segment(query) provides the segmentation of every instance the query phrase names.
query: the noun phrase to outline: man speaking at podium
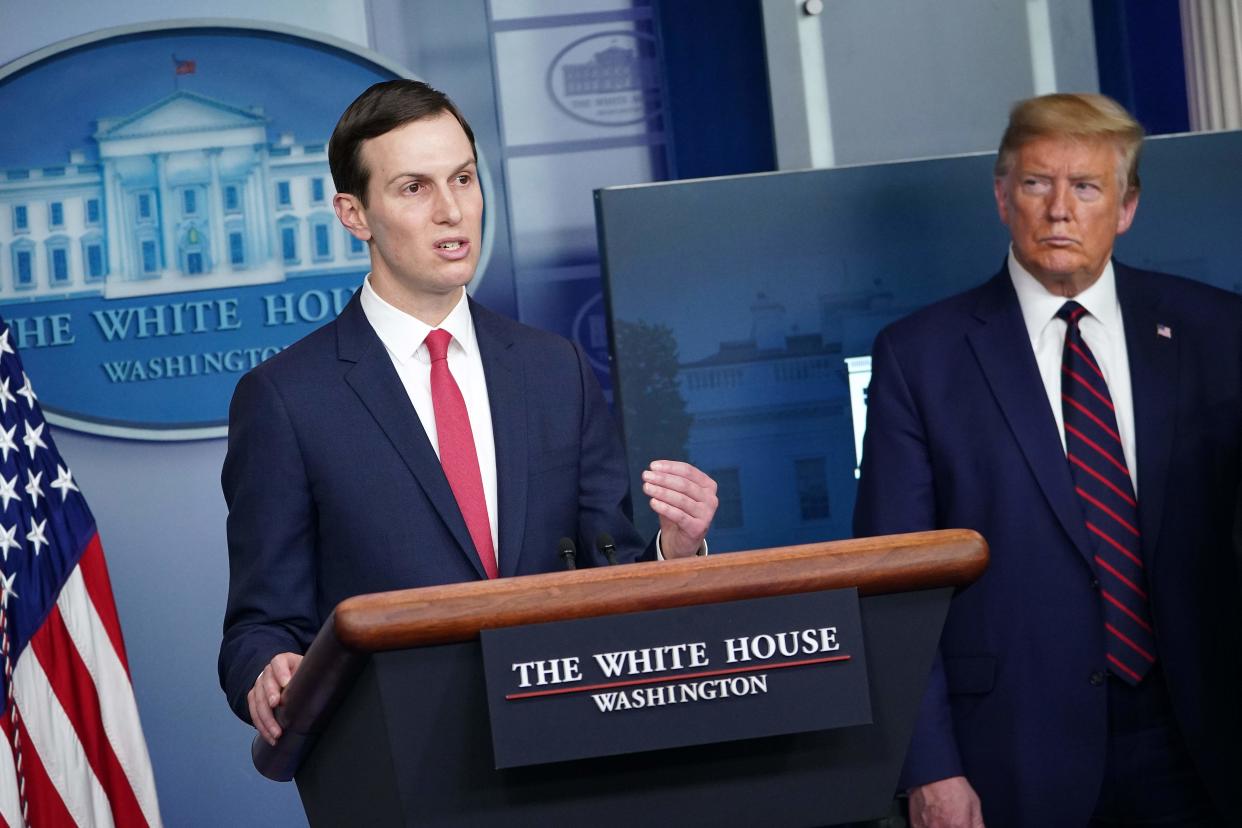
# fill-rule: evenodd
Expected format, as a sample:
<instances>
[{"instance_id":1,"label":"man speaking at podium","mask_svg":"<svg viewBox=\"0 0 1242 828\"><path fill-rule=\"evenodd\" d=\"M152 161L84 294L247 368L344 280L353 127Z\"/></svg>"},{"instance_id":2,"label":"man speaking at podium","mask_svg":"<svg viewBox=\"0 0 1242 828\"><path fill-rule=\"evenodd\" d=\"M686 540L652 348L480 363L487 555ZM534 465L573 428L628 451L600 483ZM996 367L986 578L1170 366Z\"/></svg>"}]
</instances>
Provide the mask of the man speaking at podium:
<instances>
[{"instance_id":1,"label":"man speaking at podium","mask_svg":"<svg viewBox=\"0 0 1242 828\"><path fill-rule=\"evenodd\" d=\"M1238 825L1240 660L1238 582L1230 538L1238 494L1242 440L1242 298L1193 281L1131 268L1111 259L1115 237L1129 228L1138 205L1141 128L1119 105L1099 95L1048 95L1015 106L997 158L994 187L999 214L1012 235L1009 257L992 281L896 322L876 338L855 533L860 536L952 527L976 528L991 545L990 568L951 604L903 772L914 826Z\"/></svg>"},{"instance_id":2,"label":"man speaking at podium","mask_svg":"<svg viewBox=\"0 0 1242 828\"><path fill-rule=\"evenodd\" d=\"M338 602L352 595L560 569L559 537L576 539L580 565L703 554L705 535L716 508L715 482L690 464L660 459L643 473L643 487L662 529L648 546L628 519L628 475L619 439L592 371L580 349L559 337L513 322L474 303L465 292L478 264L484 208L472 130L447 96L417 81L396 80L369 87L343 114L328 144L336 213L347 230L370 248L371 273L338 318L242 377L233 396L222 484L228 507L230 583L219 662L220 680L234 711L274 744L281 734L272 710L318 629Z\"/></svg>"}]
</instances>

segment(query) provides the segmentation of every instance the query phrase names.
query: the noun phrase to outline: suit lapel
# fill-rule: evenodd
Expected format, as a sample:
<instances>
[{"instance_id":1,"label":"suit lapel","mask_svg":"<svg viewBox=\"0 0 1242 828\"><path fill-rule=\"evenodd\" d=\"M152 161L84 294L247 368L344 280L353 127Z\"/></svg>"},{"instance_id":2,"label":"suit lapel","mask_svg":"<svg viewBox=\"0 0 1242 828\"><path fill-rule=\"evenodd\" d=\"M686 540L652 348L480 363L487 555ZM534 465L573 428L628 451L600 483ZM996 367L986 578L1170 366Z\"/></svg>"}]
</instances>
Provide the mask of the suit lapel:
<instances>
[{"instance_id":1,"label":"suit lapel","mask_svg":"<svg viewBox=\"0 0 1242 828\"><path fill-rule=\"evenodd\" d=\"M1140 273L1115 262L1118 295L1123 317L1134 410L1138 482L1139 519L1145 560L1151 566L1159 536L1175 431L1178 378L1178 342L1175 320L1160 317L1159 296L1150 290ZM1156 333L1158 326L1168 326L1170 335L1166 337Z\"/></svg>"},{"instance_id":2,"label":"suit lapel","mask_svg":"<svg viewBox=\"0 0 1242 828\"><path fill-rule=\"evenodd\" d=\"M1084 560L1090 564L1092 556L1081 507L1076 498L1069 468L1018 303L1007 269L1003 270L985 286L974 316L982 324L968 333L968 339L993 394L1047 502Z\"/></svg>"},{"instance_id":3,"label":"suit lapel","mask_svg":"<svg viewBox=\"0 0 1242 828\"><path fill-rule=\"evenodd\" d=\"M411 472L465 555L482 578L486 577L458 506L441 466L386 350L367 321L357 293L337 319L338 358L355 364L345 372L345 380L361 400Z\"/></svg>"},{"instance_id":4,"label":"suit lapel","mask_svg":"<svg viewBox=\"0 0 1242 828\"><path fill-rule=\"evenodd\" d=\"M511 324L471 301L471 310L486 379L491 413L496 459L498 511L498 553L500 574L505 577L516 575L523 542L527 509L528 445L524 368L518 349L507 327Z\"/></svg>"}]
</instances>

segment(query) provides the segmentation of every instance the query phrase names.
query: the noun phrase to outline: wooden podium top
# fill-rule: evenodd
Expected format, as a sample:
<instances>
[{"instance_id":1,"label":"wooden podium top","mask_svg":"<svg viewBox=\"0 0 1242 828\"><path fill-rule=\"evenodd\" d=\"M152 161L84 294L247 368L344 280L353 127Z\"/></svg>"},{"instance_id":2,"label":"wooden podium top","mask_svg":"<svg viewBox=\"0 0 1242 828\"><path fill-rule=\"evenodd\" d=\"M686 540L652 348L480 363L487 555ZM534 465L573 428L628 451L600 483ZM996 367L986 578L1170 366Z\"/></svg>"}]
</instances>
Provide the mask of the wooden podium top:
<instances>
[{"instance_id":1,"label":"wooden podium top","mask_svg":"<svg viewBox=\"0 0 1242 828\"><path fill-rule=\"evenodd\" d=\"M893 536L807 544L693 558L568 571L372 594L346 599L335 609L335 631L343 646L368 652L456 642L474 639L482 628L503 627L857 586L862 596L972 583L987 565L987 546L979 534L969 530L946 530Z\"/></svg>"}]
</instances>

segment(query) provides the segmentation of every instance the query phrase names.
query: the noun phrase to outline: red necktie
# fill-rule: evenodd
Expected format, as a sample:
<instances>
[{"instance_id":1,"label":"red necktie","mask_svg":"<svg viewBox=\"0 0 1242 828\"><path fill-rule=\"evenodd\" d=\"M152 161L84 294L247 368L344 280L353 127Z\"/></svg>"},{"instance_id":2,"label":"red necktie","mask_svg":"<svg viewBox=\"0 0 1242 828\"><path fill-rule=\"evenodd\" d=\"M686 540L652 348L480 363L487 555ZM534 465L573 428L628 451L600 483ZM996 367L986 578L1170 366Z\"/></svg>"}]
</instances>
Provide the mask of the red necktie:
<instances>
[{"instance_id":1,"label":"red necktie","mask_svg":"<svg viewBox=\"0 0 1242 828\"><path fill-rule=\"evenodd\" d=\"M1147 577L1141 555L1136 500L1118 429L1111 396L1097 361L1080 334L1079 321L1087 312L1077 302L1067 301L1056 315L1067 322L1062 369L1062 400L1067 454L1075 486L1095 549L1094 560L1099 578L1105 625L1106 657L1111 671L1131 685L1140 682L1155 661L1155 641L1147 592Z\"/></svg>"},{"instance_id":2,"label":"red necktie","mask_svg":"<svg viewBox=\"0 0 1242 828\"><path fill-rule=\"evenodd\" d=\"M489 579L498 577L497 566L483 486L474 440L464 399L449 369L446 352L452 337L448 331L436 328L428 334L425 340L431 359L430 384L441 463L483 567Z\"/></svg>"}]
</instances>

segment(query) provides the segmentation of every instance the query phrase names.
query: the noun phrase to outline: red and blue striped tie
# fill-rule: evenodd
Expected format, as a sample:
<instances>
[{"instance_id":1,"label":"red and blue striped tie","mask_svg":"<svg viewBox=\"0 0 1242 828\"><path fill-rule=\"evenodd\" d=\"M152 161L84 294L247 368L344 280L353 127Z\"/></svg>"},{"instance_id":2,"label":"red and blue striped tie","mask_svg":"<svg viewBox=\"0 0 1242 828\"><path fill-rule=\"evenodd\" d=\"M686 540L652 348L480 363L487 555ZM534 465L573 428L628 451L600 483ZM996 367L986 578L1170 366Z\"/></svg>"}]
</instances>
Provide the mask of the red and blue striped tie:
<instances>
[{"instance_id":1,"label":"red and blue striped tie","mask_svg":"<svg viewBox=\"0 0 1242 828\"><path fill-rule=\"evenodd\" d=\"M1106 656L1111 672L1132 685L1140 682L1155 661L1156 648L1147 591L1147 577L1141 554L1136 500L1108 387L1097 361L1080 334L1079 321L1087 312L1078 302L1067 301L1056 315L1067 322L1062 367L1062 404L1067 454L1075 487L1094 546L1094 561L1099 579L1105 626Z\"/></svg>"}]
</instances>

